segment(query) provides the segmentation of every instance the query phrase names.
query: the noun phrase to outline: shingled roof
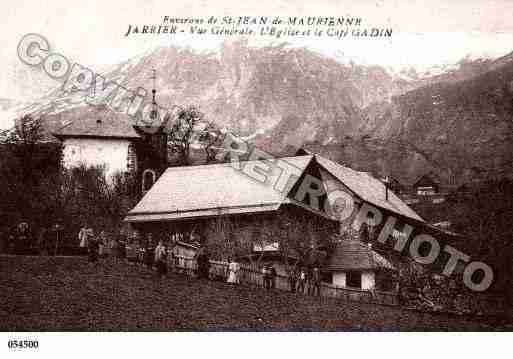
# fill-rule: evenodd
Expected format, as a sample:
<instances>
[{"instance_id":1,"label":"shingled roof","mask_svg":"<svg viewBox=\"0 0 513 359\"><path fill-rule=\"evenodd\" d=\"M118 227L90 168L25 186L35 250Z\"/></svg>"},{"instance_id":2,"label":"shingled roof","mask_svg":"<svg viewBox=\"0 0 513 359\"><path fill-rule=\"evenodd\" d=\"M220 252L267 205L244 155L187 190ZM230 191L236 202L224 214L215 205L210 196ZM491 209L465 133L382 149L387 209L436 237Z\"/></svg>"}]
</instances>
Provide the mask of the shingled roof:
<instances>
[{"instance_id":1,"label":"shingled roof","mask_svg":"<svg viewBox=\"0 0 513 359\"><path fill-rule=\"evenodd\" d=\"M62 139L68 137L92 137L115 138L134 139L142 137L135 131L132 123L132 119L127 115L113 110L103 105L98 106L86 106L62 112L53 116L59 116L62 122L70 122L52 133L56 137Z\"/></svg>"},{"instance_id":2,"label":"shingled roof","mask_svg":"<svg viewBox=\"0 0 513 359\"><path fill-rule=\"evenodd\" d=\"M344 240L338 243L333 252L329 257L326 265L323 269L330 271L344 271L367 270L381 270L379 269L391 270L395 269L389 261L374 251L367 245L358 240L354 240Z\"/></svg>"},{"instance_id":3,"label":"shingled roof","mask_svg":"<svg viewBox=\"0 0 513 359\"><path fill-rule=\"evenodd\" d=\"M284 203L291 203L284 193L276 190L271 184L276 182L277 177L282 173L278 167L268 178L267 183L261 183L236 169L229 163L196 166L176 167L168 168L138 204L128 214L126 220L130 222L172 220L229 214L275 211ZM286 157L287 162L303 171L314 156Z\"/></svg>"},{"instance_id":4,"label":"shingled roof","mask_svg":"<svg viewBox=\"0 0 513 359\"><path fill-rule=\"evenodd\" d=\"M373 205L409 218L419 221L424 222L424 220L390 190L388 190L388 201L385 197L385 185L379 180L364 172L360 172L336 163L321 156L315 155L316 162L348 187L352 191L363 200Z\"/></svg>"}]
</instances>

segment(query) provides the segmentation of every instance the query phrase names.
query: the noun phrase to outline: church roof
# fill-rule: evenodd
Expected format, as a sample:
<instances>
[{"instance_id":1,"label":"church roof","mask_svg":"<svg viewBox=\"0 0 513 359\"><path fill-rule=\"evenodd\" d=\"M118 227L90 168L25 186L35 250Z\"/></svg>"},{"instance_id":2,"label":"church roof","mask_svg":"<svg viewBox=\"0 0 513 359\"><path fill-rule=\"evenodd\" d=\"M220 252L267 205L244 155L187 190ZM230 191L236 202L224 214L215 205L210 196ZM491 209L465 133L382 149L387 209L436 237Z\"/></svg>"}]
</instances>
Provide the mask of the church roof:
<instances>
[{"instance_id":1,"label":"church roof","mask_svg":"<svg viewBox=\"0 0 513 359\"><path fill-rule=\"evenodd\" d=\"M80 108L62 112L53 116L59 116L61 120L68 123L52 133L56 137L61 139L69 137L90 137L136 139L141 137L136 131L133 126L133 121L129 115L115 111L103 105L99 106L88 105Z\"/></svg>"}]
</instances>

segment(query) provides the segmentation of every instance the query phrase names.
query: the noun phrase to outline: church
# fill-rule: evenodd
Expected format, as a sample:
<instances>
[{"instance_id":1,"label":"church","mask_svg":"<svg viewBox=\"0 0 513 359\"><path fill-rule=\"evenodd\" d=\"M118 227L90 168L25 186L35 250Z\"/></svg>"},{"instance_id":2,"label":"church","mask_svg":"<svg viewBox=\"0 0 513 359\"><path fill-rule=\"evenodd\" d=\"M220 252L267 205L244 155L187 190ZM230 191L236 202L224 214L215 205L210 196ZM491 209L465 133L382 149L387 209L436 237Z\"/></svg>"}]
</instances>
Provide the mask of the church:
<instances>
[{"instance_id":1,"label":"church","mask_svg":"<svg viewBox=\"0 0 513 359\"><path fill-rule=\"evenodd\" d=\"M134 174L141 184L141 190L144 194L155 182L168 166L168 159L167 144L168 136L165 130L166 123L160 123L158 110L155 85L156 74L153 69L152 110L149 115L153 123L158 123L158 126L152 126L124 112L118 112L106 105L88 105L59 113L58 116L61 122L66 124L51 134L60 140L63 146L63 164L65 168L71 168L83 165L88 166L103 167L107 178L111 178L117 174Z\"/></svg>"},{"instance_id":2,"label":"church","mask_svg":"<svg viewBox=\"0 0 513 359\"><path fill-rule=\"evenodd\" d=\"M146 128L135 125L135 121L127 114L117 112L104 105L95 106L87 105L78 109L63 112L58 115L68 124L51 133L63 143L63 164L66 169L82 165L103 167L107 178L111 178L116 174L132 173L141 179L143 192L150 188L167 166L167 135L161 127L150 131ZM67 121L68 116L73 119Z\"/></svg>"}]
</instances>

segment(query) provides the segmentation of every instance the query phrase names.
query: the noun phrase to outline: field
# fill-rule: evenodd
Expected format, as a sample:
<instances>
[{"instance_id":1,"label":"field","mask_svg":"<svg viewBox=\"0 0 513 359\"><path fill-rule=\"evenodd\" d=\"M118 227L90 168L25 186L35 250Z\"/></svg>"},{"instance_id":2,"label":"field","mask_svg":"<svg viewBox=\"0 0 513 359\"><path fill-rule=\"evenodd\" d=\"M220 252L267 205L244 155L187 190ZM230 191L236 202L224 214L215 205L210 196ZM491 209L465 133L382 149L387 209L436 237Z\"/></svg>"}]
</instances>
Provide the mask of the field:
<instances>
[{"instance_id":1,"label":"field","mask_svg":"<svg viewBox=\"0 0 513 359\"><path fill-rule=\"evenodd\" d=\"M493 326L481 320L448 315L417 312L399 308L308 297L279 291L268 293L259 288L234 287L224 283L193 279L179 274L172 274L160 281L150 271L120 262L116 263L105 261L97 265L91 265L82 257L26 257L0 256L0 331L215 331L219 330L282 331L288 330L303 331L369 331L428 330L432 331L461 330L493 330Z\"/></svg>"}]
</instances>

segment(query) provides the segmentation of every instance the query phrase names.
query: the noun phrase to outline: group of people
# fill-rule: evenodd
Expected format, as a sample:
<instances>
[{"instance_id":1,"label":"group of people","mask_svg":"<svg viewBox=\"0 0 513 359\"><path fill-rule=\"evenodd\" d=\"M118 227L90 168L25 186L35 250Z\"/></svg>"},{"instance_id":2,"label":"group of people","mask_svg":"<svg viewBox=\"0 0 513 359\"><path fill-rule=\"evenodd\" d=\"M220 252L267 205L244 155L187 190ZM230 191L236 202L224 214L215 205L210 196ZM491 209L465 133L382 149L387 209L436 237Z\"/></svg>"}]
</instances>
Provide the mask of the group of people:
<instances>
[{"instance_id":1,"label":"group of people","mask_svg":"<svg viewBox=\"0 0 513 359\"><path fill-rule=\"evenodd\" d=\"M102 230L97 236L93 229L86 224L80 229L78 234L79 248L80 254L87 255L90 263L94 263L98 261L99 258L110 256L112 258L120 258L124 257L124 244L122 239L108 235L106 231Z\"/></svg>"},{"instance_id":2,"label":"group of people","mask_svg":"<svg viewBox=\"0 0 513 359\"><path fill-rule=\"evenodd\" d=\"M45 255L56 254L62 247L62 226L58 224L48 227L42 227L37 231L25 221L22 221L10 229L0 229L0 253L4 253L20 255Z\"/></svg>"},{"instance_id":3,"label":"group of people","mask_svg":"<svg viewBox=\"0 0 513 359\"><path fill-rule=\"evenodd\" d=\"M174 249L181 237L171 236L167 238L154 239L154 235L150 232L143 237L137 230L127 241L126 248L126 259L130 262L149 269L155 269L160 276L166 275L169 270L186 270L186 268L180 268L179 257ZM194 257L189 260L197 262L197 274L198 278L208 278L210 269L210 258L208 252L205 247L200 245Z\"/></svg>"},{"instance_id":4,"label":"group of people","mask_svg":"<svg viewBox=\"0 0 513 359\"><path fill-rule=\"evenodd\" d=\"M289 272L289 280L290 288L291 292L296 292L304 294L315 295L320 296L321 280L321 276L320 271L318 267L314 267L310 269L303 267L293 267Z\"/></svg>"},{"instance_id":5,"label":"group of people","mask_svg":"<svg viewBox=\"0 0 513 359\"><path fill-rule=\"evenodd\" d=\"M34 241L34 237L31 230L27 222L20 222L9 234L5 234L1 236L2 246L2 252L14 254L32 254L35 245Z\"/></svg>"},{"instance_id":6,"label":"group of people","mask_svg":"<svg viewBox=\"0 0 513 359\"><path fill-rule=\"evenodd\" d=\"M276 280L277 274L276 270L272 264L267 264L263 266L262 270L263 284L265 289L268 290L275 289L276 287Z\"/></svg>"},{"instance_id":7,"label":"group of people","mask_svg":"<svg viewBox=\"0 0 513 359\"><path fill-rule=\"evenodd\" d=\"M175 261L173 257L172 245L161 239L157 241L154 238L152 233L147 233L145 238L140 237L139 232L134 232L132 237L129 238L126 244L125 251L125 256L128 261L151 270L155 269L159 276L165 276L168 272L168 261L173 265Z\"/></svg>"},{"instance_id":8,"label":"group of people","mask_svg":"<svg viewBox=\"0 0 513 359\"><path fill-rule=\"evenodd\" d=\"M144 238L137 231L127 238L108 234L104 229L97 234L86 222L78 233L78 247L81 255L87 256L89 262L94 264L101 258L123 258L128 261L149 269L154 270L161 276L168 274L168 267L180 270L179 259L174 250L176 243L181 239L172 237L166 239L161 237L157 242L151 232L146 234ZM35 240L27 223L23 222L16 227L3 251L16 254L28 254L36 246L41 247L40 252L56 252L58 243L47 245L47 241ZM291 292L313 295L320 295L321 277L319 268L315 267L311 268L294 266L287 273ZM191 262L195 262L197 278L210 279L210 257L207 248L200 245L193 258L189 258ZM241 270L241 265L229 257L227 271L220 275L230 284L240 284ZM263 286L267 290L276 289L277 272L273 264L269 263L262 267ZM58 239L57 228L50 236ZM39 237L44 238L50 235L42 235Z\"/></svg>"}]
</instances>

